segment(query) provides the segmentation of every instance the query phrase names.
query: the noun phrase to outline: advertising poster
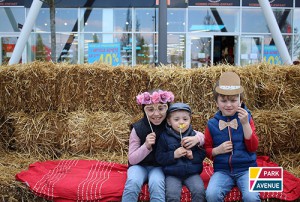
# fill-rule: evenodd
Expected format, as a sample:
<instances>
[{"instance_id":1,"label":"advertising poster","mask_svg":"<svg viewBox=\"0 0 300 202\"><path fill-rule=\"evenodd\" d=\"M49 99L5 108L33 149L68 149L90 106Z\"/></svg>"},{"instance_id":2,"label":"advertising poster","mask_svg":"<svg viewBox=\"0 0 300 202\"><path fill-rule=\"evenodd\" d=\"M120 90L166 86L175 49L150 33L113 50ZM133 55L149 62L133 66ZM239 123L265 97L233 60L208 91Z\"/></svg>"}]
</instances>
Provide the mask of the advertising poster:
<instances>
[{"instance_id":1,"label":"advertising poster","mask_svg":"<svg viewBox=\"0 0 300 202\"><path fill-rule=\"evenodd\" d=\"M293 0L269 0L271 6L274 7L293 7ZM243 6L258 7L260 7L260 5L258 1L259 0L243 0L242 2Z\"/></svg>"},{"instance_id":2,"label":"advertising poster","mask_svg":"<svg viewBox=\"0 0 300 202\"><path fill-rule=\"evenodd\" d=\"M280 55L278 51L276 46L274 45L265 45L264 48L264 59L263 57L264 62L268 63L269 64L279 64L277 65L283 64L282 59L281 61Z\"/></svg>"},{"instance_id":3,"label":"advertising poster","mask_svg":"<svg viewBox=\"0 0 300 202\"><path fill-rule=\"evenodd\" d=\"M240 6L240 1L234 0L190 0L188 1L189 5L190 6Z\"/></svg>"},{"instance_id":4,"label":"advertising poster","mask_svg":"<svg viewBox=\"0 0 300 202\"><path fill-rule=\"evenodd\" d=\"M24 6L24 0L0 0L0 6Z\"/></svg>"},{"instance_id":5,"label":"advertising poster","mask_svg":"<svg viewBox=\"0 0 300 202\"><path fill-rule=\"evenodd\" d=\"M88 46L88 63L100 62L105 63L106 63L113 66L117 66L121 64L120 44L121 43L89 43Z\"/></svg>"}]
</instances>

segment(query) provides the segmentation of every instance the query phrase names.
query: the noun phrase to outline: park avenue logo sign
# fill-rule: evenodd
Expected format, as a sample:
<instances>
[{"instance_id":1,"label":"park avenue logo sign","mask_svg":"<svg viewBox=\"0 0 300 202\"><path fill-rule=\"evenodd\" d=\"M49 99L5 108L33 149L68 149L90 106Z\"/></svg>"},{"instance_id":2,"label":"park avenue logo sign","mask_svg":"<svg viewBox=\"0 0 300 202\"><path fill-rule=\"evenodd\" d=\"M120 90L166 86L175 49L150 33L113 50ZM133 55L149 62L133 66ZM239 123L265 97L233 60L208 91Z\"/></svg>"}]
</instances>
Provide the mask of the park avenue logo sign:
<instances>
[{"instance_id":1,"label":"park avenue logo sign","mask_svg":"<svg viewBox=\"0 0 300 202\"><path fill-rule=\"evenodd\" d=\"M282 192L283 190L283 168L281 167L250 167L249 170L249 191L252 192Z\"/></svg>"},{"instance_id":2,"label":"park avenue logo sign","mask_svg":"<svg viewBox=\"0 0 300 202\"><path fill-rule=\"evenodd\" d=\"M275 2L275 0L269 0L270 4L271 3Z\"/></svg>"}]
</instances>

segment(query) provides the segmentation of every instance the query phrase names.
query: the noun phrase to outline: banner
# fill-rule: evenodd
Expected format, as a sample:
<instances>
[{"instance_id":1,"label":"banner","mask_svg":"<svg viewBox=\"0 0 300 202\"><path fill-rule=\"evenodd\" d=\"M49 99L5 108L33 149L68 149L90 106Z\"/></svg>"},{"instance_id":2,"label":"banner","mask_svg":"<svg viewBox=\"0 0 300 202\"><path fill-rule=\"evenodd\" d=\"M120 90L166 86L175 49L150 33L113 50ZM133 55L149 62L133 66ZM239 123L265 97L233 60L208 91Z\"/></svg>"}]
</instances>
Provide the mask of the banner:
<instances>
[{"instance_id":1,"label":"banner","mask_svg":"<svg viewBox=\"0 0 300 202\"><path fill-rule=\"evenodd\" d=\"M117 66L121 64L120 44L121 43L89 43L88 46L88 63L101 62L106 63L113 66Z\"/></svg>"},{"instance_id":2,"label":"banner","mask_svg":"<svg viewBox=\"0 0 300 202\"><path fill-rule=\"evenodd\" d=\"M56 8L76 8L81 7L104 8L120 8L141 7L146 7L144 8L151 7L155 7L155 1L157 0L64 0L66 1L59 0L55 0L55 4ZM26 4L24 5L29 8L31 5L33 0L25 0ZM43 7L50 7L45 3L43 3Z\"/></svg>"},{"instance_id":3,"label":"banner","mask_svg":"<svg viewBox=\"0 0 300 202\"><path fill-rule=\"evenodd\" d=\"M24 6L24 0L0 0L0 6Z\"/></svg>"},{"instance_id":4,"label":"banner","mask_svg":"<svg viewBox=\"0 0 300 202\"><path fill-rule=\"evenodd\" d=\"M234 0L189 0L188 3L189 1L189 6L240 6L240 1Z\"/></svg>"},{"instance_id":5,"label":"banner","mask_svg":"<svg viewBox=\"0 0 300 202\"><path fill-rule=\"evenodd\" d=\"M271 6L274 7L293 7L293 0L269 0ZM242 3L243 1L242 5L245 6L256 7L260 7L260 5L258 1L259 0L243 0Z\"/></svg>"}]
</instances>

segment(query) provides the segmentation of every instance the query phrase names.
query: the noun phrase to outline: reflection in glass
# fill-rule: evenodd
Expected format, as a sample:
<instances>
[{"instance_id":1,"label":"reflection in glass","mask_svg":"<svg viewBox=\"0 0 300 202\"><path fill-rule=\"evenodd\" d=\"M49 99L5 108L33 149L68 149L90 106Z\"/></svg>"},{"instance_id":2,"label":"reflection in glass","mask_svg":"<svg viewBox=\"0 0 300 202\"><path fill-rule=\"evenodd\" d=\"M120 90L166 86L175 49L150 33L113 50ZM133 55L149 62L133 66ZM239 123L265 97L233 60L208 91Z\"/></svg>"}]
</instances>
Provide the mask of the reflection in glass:
<instances>
[{"instance_id":1,"label":"reflection in glass","mask_svg":"<svg viewBox=\"0 0 300 202\"><path fill-rule=\"evenodd\" d=\"M211 62L211 42L211 37L202 37L195 34L192 34L191 37L191 67L193 68L197 68L205 66L210 66Z\"/></svg>"},{"instance_id":2,"label":"reflection in glass","mask_svg":"<svg viewBox=\"0 0 300 202\"><path fill-rule=\"evenodd\" d=\"M235 32L239 31L239 10L234 8L195 8L191 7L193 8L189 8L189 12L188 17L189 21L188 26L188 30L192 32L200 31L203 32Z\"/></svg>"},{"instance_id":3,"label":"reflection in glass","mask_svg":"<svg viewBox=\"0 0 300 202\"><path fill-rule=\"evenodd\" d=\"M25 17L25 10L22 8L3 7L0 7L0 13L1 19L0 28L0 32L19 32L21 27L24 25Z\"/></svg>"},{"instance_id":4,"label":"reflection in glass","mask_svg":"<svg viewBox=\"0 0 300 202\"><path fill-rule=\"evenodd\" d=\"M185 58L185 46L186 36L183 34L168 34L167 51L167 62L170 64L172 64L180 66L184 66Z\"/></svg>"},{"instance_id":5,"label":"reflection in glass","mask_svg":"<svg viewBox=\"0 0 300 202\"><path fill-rule=\"evenodd\" d=\"M141 8L137 8L135 11L136 21L136 26L135 30L138 32L156 32L158 27L158 14L156 9L154 8L149 8L145 9Z\"/></svg>"},{"instance_id":6,"label":"reflection in glass","mask_svg":"<svg viewBox=\"0 0 300 202\"><path fill-rule=\"evenodd\" d=\"M296 60L300 61L300 9L295 9L294 12L294 50L292 60L294 61L298 61Z\"/></svg>"},{"instance_id":7,"label":"reflection in glass","mask_svg":"<svg viewBox=\"0 0 300 202\"><path fill-rule=\"evenodd\" d=\"M153 64L156 57L156 53L154 47L155 43L154 42L154 34L150 34L144 33L146 34L136 34L136 64Z\"/></svg>"},{"instance_id":8,"label":"reflection in glass","mask_svg":"<svg viewBox=\"0 0 300 202\"><path fill-rule=\"evenodd\" d=\"M265 36L264 39L264 54L263 61L269 64L274 64L283 65L284 63L284 62L280 56L279 52L272 37L270 36ZM286 35L284 36L283 36L285 43L288 49L290 56L292 51L292 46L291 41L292 43L291 36Z\"/></svg>"},{"instance_id":9,"label":"reflection in glass","mask_svg":"<svg viewBox=\"0 0 300 202\"><path fill-rule=\"evenodd\" d=\"M167 29L168 32L183 32L185 31L186 13L186 9L178 9L170 8L168 9L167 18L168 19L167 26L168 26Z\"/></svg>"},{"instance_id":10,"label":"reflection in glass","mask_svg":"<svg viewBox=\"0 0 300 202\"><path fill-rule=\"evenodd\" d=\"M115 43L119 42L121 47L121 63L122 65L131 66L132 64L132 35L128 33L121 33L119 34L115 34L113 35L114 43Z\"/></svg>"},{"instance_id":11,"label":"reflection in glass","mask_svg":"<svg viewBox=\"0 0 300 202\"><path fill-rule=\"evenodd\" d=\"M56 11L55 17L56 31L59 32L71 32L74 28L74 31L77 31L77 27L75 26L78 18L77 15L77 9L65 9L57 8ZM38 15L37 20L36 18L35 28L36 32L50 32L50 19L49 8L42 8Z\"/></svg>"},{"instance_id":12,"label":"reflection in glass","mask_svg":"<svg viewBox=\"0 0 300 202\"><path fill-rule=\"evenodd\" d=\"M241 40L241 51L240 62L241 66L252 64L260 63L262 60L262 52L261 54L262 48L262 38L258 37L242 37Z\"/></svg>"},{"instance_id":13,"label":"reflection in glass","mask_svg":"<svg viewBox=\"0 0 300 202\"><path fill-rule=\"evenodd\" d=\"M259 8L244 8L242 11L242 32L257 33L270 33L267 22L266 21L263 13L261 9ZM292 31L292 14L291 9L281 9L277 8L279 9L273 9L274 15L281 31L283 33L291 33Z\"/></svg>"},{"instance_id":14,"label":"reflection in glass","mask_svg":"<svg viewBox=\"0 0 300 202\"><path fill-rule=\"evenodd\" d=\"M102 26L103 18L102 20L103 13L103 9L94 8L92 9L82 9L81 24L82 27L85 32L101 32L102 30ZM85 19L84 16L87 15L88 15L88 18Z\"/></svg>"},{"instance_id":15,"label":"reflection in glass","mask_svg":"<svg viewBox=\"0 0 300 202\"><path fill-rule=\"evenodd\" d=\"M1 50L0 51L1 52L0 59L0 65L4 65L8 64L9 61L11 57L17 41L17 37L1 37L0 46L3 49Z\"/></svg>"},{"instance_id":16,"label":"reflection in glass","mask_svg":"<svg viewBox=\"0 0 300 202\"><path fill-rule=\"evenodd\" d=\"M77 63L78 58L78 43L77 34L73 34L67 33L68 34L57 33L56 36L57 41L56 46L56 50L57 54L56 57L60 62ZM50 33L45 34L41 33L35 33L31 35L31 45L29 50L29 54L30 56L29 61L39 60L46 61L50 61L51 50L50 46L51 47L50 43L51 39ZM74 40L74 41L70 42L69 39L69 35L73 36Z\"/></svg>"},{"instance_id":17,"label":"reflection in glass","mask_svg":"<svg viewBox=\"0 0 300 202\"><path fill-rule=\"evenodd\" d=\"M132 31L132 16L131 9L129 8L125 9L114 9L114 13L113 15L114 21L113 19L114 25L114 31L117 32L123 32L121 31L127 32Z\"/></svg>"}]
</instances>

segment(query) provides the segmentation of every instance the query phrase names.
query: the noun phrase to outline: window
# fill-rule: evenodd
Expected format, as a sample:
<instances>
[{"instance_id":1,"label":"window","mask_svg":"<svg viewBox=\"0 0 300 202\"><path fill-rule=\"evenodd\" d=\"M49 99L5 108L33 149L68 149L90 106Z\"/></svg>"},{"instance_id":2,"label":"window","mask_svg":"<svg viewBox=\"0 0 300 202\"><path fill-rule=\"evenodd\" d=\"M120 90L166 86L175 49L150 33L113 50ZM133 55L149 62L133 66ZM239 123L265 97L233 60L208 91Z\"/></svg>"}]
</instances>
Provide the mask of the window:
<instances>
[{"instance_id":1,"label":"window","mask_svg":"<svg viewBox=\"0 0 300 202\"><path fill-rule=\"evenodd\" d=\"M189 21L188 30L192 32L198 32L196 31L205 32L238 32L239 30L239 9L231 8L189 8L189 15L188 13Z\"/></svg>"},{"instance_id":2,"label":"window","mask_svg":"<svg viewBox=\"0 0 300 202\"><path fill-rule=\"evenodd\" d=\"M263 12L260 8L247 8L242 10L242 32L255 33L270 33L267 22L266 21ZM282 33L291 33L292 31L292 14L291 9L281 9L277 8L279 9L273 9L274 14L280 29Z\"/></svg>"},{"instance_id":3,"label":"window","mask_svg":"<svg viewBox=\"0 0 300 202\"><path fill-rule=\"evenodd\" d=\"M25 19L25 12L24 8L3 7L0 7L0 13L1 19L0 28L0 32L19 32L23 25L24 25Z\"/></svg>"}]
</instances>

